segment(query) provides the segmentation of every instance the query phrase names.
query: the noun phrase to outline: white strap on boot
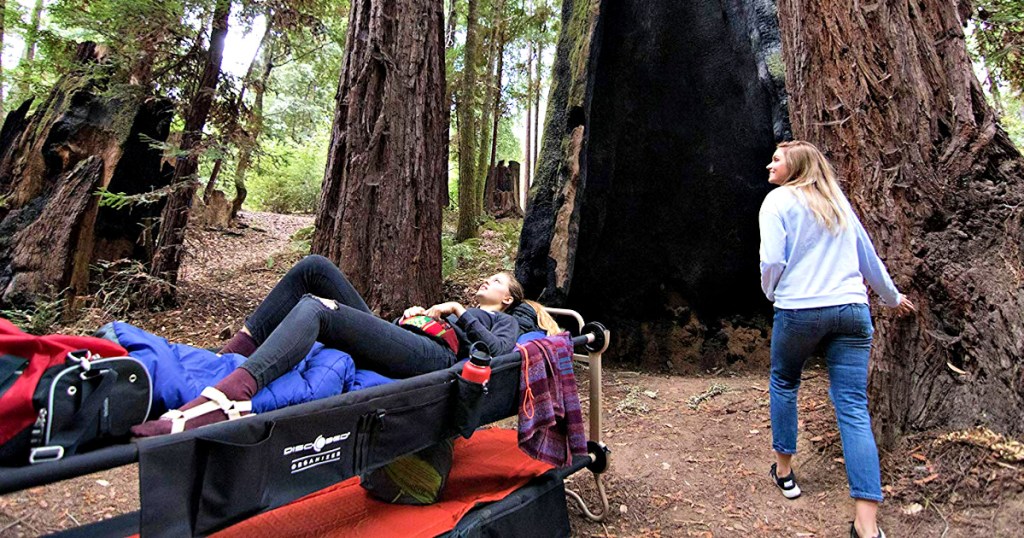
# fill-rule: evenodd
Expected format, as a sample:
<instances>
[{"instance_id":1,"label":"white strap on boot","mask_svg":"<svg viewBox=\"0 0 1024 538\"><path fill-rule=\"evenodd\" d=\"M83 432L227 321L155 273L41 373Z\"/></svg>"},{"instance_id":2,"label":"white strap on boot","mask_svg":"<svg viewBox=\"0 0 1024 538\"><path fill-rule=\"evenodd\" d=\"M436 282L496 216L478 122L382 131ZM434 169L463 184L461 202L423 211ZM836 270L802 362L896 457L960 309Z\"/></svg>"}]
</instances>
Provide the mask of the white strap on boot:
<instances>
[{"instance_id":1,"label":"white strap on boot","mask_svg":"<svg viewBox=\"0 0 1024 538\"><path fill-rule=\"evenodd\" d=\"M206 387L200 395L210 400L197 406L184 411L176 410L169 410L159 418L172 421L171 433L178 433L184 431L187 421L217 410L221 411L226 415L228 420L235 420L242 417L241 412L251 414L252 405L251 401L236 401L228 399L221 391L213 387Z\"/></svg>"}]
</instances>

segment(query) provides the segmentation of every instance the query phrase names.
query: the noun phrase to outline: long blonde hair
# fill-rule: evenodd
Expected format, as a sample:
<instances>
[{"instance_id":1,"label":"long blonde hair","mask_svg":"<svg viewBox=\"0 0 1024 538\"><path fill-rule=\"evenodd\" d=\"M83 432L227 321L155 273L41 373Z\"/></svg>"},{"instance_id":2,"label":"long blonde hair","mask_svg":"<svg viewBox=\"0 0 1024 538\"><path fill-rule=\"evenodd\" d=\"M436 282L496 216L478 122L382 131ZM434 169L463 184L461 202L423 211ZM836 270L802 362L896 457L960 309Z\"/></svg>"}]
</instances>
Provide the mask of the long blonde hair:
<instances>
[{"instance_id":1,"label":"long blonde hair","mask_svg":"<svg viewBox=\"0 0 1024 538\"><path fill-rule=\"evenodd\" d=\"M513 300L513 305L517 302L522 302L528 305L535 311L537 318L538 326L549 335L554 335L560 333L561 329L551 315L547 313L543 306L538 302L531 300L526 300L524 290L521 284L511 272L503 271L499 274L505 275L509 281L508 287Z\"/></svg>"},{"instance_id":2,"label":"long blonde hair","mask_svg":"<svg viewBox=\"0 0 1024 538\"><path fill-rule=\"evenodd\" d=\"M562 330L553 318L544 308L540 303L532 300L524 300L523 302L531 306L537 314L538 326L545 331L548 336L560 333Z\"/></svg>"},{"instance_id":3,"label":"long blonde hair","mask_svg":"<svg viewBox=\"0 0 1024 538\"><path fill-rule=\"evenodd\" d=\"M778 148L782 149L785 156L785 161L790 175L782 185L786 187L791 187L803 193L808 207L814 215L816 220L831 232L836 233L846 227L848 218L842 202L844 196L838 183L834 169L822 153L813 144L803 141L795 140L778 144Z\"/></svg>"}]
</instances>

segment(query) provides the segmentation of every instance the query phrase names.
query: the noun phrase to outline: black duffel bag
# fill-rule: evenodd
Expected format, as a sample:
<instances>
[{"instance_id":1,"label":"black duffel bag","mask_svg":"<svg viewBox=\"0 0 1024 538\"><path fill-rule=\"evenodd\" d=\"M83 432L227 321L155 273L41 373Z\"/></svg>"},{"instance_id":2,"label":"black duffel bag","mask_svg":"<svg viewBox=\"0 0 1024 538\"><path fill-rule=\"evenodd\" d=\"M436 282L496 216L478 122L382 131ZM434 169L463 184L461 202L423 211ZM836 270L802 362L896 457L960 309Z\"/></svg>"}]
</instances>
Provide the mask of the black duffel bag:
<instances>
[{"instance_id":1,"label":"black duffel bag","mask_svg":"<svg viewBox=\"0 0 1024 538\"><path fill-rule=\"evenodd\" d=\"M35 464L58 460L66 456L126 440L130 434L130 427L145 421L149 414L152 401L152 382L149 372L141 362L131 357L101 358L84 350L69 353L65 364L47 369L36 388L32 402L39 415L32 429L28 458L14 463L21 464L27 463Z\"/></svg>"}]
</instances>

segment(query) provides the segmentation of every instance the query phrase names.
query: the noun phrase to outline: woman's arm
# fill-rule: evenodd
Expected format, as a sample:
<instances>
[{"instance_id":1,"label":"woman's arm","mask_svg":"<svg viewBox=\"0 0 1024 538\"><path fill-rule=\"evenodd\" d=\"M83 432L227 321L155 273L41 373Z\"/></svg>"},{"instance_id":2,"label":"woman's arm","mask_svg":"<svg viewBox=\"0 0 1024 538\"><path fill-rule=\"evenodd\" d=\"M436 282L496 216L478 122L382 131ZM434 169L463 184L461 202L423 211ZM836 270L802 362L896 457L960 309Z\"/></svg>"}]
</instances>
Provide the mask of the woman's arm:
<instances>
[{"instance_id":1,"label":"woman's arm","mask_svg":"<svg viewBox=\"0 0 1024 538\"><path fill-rule=\"evenodd\" d=\"M902 297L893 282L883 262L878 256L874 247L866 231L856 215L851 211L854 229L856 234L859 269L871 288L879 295L883 305L890 307L896 307L902 304Z\"/></svg>"},{"instance_id":2,"label":"woman's arm","mask_svg":"<svg viewBox=\"0 0 1024 538\"><path fill-rule=\"evenodd\" d=\"M502 313L491 314L479 309L471 309L466 311L456 319L456 325L465 332L470 342L483 342L487 347L490 354L494 356L510 352L514 349L519 330L517 321L509 315ZM490 321L490 328L484 321Z\"/></svg>"},{"instance_id":3,"label":"woman's arm","mask_svg":"<svg viewBox=\"0 0 1024 538\"><path fill-rule=\"evenodd\" d=\"M768 300L774 302L775 290L787 264L785 256L786 232L781 216L773 203L770 195L765 200L759 213L760 244L759 255L760 259L761 287Z\"/></svg>"}]
</instances>

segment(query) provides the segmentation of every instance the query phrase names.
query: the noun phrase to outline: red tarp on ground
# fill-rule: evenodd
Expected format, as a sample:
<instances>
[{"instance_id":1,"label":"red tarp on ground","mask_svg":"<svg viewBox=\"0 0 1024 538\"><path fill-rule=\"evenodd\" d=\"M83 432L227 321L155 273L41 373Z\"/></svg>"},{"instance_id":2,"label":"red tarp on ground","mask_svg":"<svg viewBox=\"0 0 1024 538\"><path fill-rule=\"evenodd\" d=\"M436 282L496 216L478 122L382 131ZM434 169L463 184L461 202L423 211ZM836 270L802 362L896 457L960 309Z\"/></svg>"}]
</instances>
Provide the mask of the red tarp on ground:
<instances>
[{"instance_id":1,"label":"red tarp on ground","mask_svg":"<svg viewBox=\"0 0 1024 538\"><path fill-rule=\"evenodd\" d=\"M518 449L516 430L488 429L476 432L470 440L458 439L455 445L454 462L442 501L430 506L393 505L372 499L360 486L356 477L307 496L290 504L256 516L214 535L218 538L282 537L287 536L364 536L377 538L381 536L432 537L451 530L464 515L478 503L500 500L535 477L551 469L550 465L529 458Z\"/></svg>"}]
</instances>

